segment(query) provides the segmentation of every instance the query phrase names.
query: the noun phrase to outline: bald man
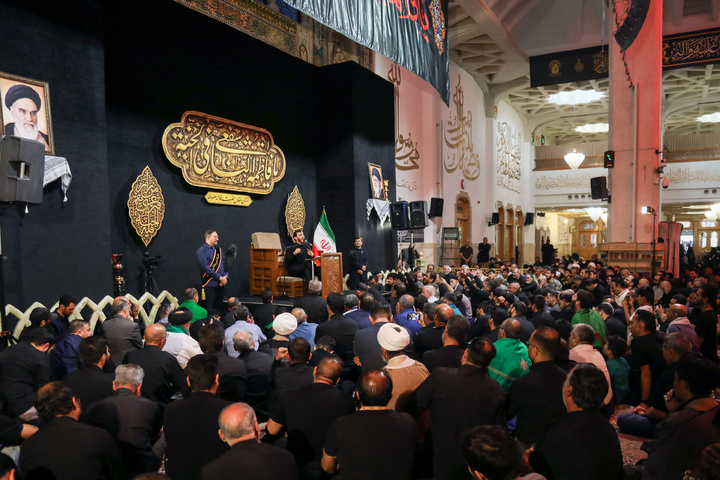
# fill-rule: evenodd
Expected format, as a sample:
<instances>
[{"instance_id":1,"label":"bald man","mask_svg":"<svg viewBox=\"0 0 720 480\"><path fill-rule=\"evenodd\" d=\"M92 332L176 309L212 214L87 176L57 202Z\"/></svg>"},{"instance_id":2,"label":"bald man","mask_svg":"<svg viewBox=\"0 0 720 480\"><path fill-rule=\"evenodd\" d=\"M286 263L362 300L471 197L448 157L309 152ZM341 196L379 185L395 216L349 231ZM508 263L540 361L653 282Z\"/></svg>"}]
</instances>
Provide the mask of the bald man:
<instances>
[{"instance_id":1,"label":"bald man","mask_svg":"<svg viewBox=\"0 0 720 480\"><path fill-rule=\"evenodd\" d=\"M235 478L241 471L244 478L251 478L255 480L300 479L294 456L290 452L265 443L259 443L260 431L255 413L251 406L245 403L236 403L224 408L219 417L219 438L230 446L230 450L203 468L201 476L202 480L214 480L220 478Z\"/></svg>"},{"instance_id":2,"label":"bald man","mask_svg":"<svg viewBox=\"0 0 720 480\"><path fill-rule=\"evenodd\" d=\"M694 350L699 351L699 341L694 327L687 318L687 309L684 305L676 304L672 304L667 311L666 318L666 333L670 334L675 332L679 332L686 336L692 343L694 347Z\"/></svg>"},{"instance_id":3,"label":"bald man","mask_svg":"<svg viewBox=\"0 0 720 480\"><path fill-rule=\"evenodd\" d=\"M142 349L129 352L125 357L123 364L136 364L142 367L145 373L141 389L141 395L156 402L163 410L170 401L173 395L180 391L186 399L189 395L190 389L185 381L182 369L173 355L162 350L166 340L166 328L160 324L148 325L145 331L145 345Z\"/></svg>"}]
</instances>

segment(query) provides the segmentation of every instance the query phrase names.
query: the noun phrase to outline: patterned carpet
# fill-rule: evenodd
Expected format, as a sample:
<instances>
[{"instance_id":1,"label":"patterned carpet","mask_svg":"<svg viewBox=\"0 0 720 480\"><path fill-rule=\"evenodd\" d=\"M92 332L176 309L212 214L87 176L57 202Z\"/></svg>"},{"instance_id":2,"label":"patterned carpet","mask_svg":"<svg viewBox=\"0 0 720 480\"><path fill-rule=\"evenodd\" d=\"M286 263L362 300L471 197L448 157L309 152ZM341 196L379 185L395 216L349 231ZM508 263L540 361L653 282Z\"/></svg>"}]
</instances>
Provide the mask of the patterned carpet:
<instances>
[{"instance_id":1,"label":"patterned carpet","mask_svg":"<svg viewBox=\"0 0 720 480\"><path fill-rule=\"evenodd\" d=\"M617 425L617 417L622 414L631 412L633 407L629 405L621 405L616 408L614 415L611 417L610 421L618 433L618 435L625 465L634 465L640 460L647 458L647 453L641 450L640 448L645 439L619 432Z\"/></svg>"}]
</instances>

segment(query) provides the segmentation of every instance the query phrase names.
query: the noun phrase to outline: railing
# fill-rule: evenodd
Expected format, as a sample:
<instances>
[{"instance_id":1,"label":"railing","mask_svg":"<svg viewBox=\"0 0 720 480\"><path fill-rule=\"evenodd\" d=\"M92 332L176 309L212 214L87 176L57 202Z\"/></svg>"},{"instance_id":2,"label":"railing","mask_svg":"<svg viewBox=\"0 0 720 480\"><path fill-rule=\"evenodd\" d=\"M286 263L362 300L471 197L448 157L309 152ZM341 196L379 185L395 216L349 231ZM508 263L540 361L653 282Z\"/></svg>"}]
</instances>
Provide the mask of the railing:
<instances>
[{"instance_id":1,"label":"railing","mask_svg":"<svg viewBox=\"0 0 720 480\"><path fill-rule=\"evenodd\" d=\"M158 297L146 292L138 299L129 294L125 295L132 304L140 307L139 314L145 325L153 324L158 311L163 301L168 301L173 309L179 306L178 299L166 291L162 291ZM76 305L74 313L70 316L69 320L87 320L94 330L97 321L104 322L107 317L103 310L111 306L114 299L107 295L97 303L86 297L82 298ZM27 310L22 311L12 305L6 305L5 310L6 318L12 315L17 318L18 322L13 333L17 339L23 329L30 325L29 315L36 308L46 306L39 302L34 302ZM144 307L149 301L152 305L149 314ZM49 310L54 311L59 305L58 301ZM83 313L89 315L89 319L84 318Z\"/></svg>"}]
</instances>

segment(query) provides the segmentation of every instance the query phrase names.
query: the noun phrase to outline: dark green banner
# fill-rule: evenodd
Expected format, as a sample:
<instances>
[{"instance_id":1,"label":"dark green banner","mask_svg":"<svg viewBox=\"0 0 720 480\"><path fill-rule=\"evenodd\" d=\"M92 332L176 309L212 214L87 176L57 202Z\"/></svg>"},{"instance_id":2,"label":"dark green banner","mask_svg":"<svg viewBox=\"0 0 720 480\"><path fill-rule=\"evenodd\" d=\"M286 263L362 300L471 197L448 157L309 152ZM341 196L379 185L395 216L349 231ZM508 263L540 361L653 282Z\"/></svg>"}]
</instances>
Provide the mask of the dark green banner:
<instances>
[{"instance_id":1,"label":"dark green banner","mask_svg":"<svg viewBox=\"0 0 720 480\"><path fill-rule=\"evenodd\" d=\"M449 62L447 28L447 0L284 0L287 4L301 11L325 25L353 40L374 50L419 75L432 85L440 94L445 103L449 103Z\"/></svg>"}]
</instances>

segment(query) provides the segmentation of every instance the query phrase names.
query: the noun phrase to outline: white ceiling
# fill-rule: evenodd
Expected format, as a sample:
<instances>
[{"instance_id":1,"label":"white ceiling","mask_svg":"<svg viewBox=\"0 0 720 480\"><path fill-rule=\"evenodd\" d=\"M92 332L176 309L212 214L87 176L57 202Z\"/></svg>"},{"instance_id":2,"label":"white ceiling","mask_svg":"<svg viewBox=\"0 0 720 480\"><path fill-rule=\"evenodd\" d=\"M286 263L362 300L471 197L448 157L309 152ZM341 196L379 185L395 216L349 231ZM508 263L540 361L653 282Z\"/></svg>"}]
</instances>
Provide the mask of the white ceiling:
<instances>
[{"instance_id":1,"label":"white ceiling","mask_svg":"<svg viewBox=\"0 0 720 480\"><path fill-rule=\"evenodd\" d=\"M608 27L604 28L603 11L608 18L613 12L606 9L606 0L450 0L448 14L450 58L474 77L484 90L498 93L496 100L505 100L520 113L533 133L544 134L549 144L559 144L607 140L607 133L576 133L573 127L590 123L608 123L608 98L577 108L547 104L547 96L560 91L576 89L595 89L608 94L608 79L533 88L529 86L529 56L597 46L609 41ZM720 111L720 63L667 71L663 77L663 110L665 135L675 135L720 132L720 123L699 123L695 119L704 114ZM663 0L663 35L695 31L719 26L720 0Z\"/></svg>"}]
</instances>

